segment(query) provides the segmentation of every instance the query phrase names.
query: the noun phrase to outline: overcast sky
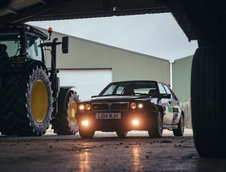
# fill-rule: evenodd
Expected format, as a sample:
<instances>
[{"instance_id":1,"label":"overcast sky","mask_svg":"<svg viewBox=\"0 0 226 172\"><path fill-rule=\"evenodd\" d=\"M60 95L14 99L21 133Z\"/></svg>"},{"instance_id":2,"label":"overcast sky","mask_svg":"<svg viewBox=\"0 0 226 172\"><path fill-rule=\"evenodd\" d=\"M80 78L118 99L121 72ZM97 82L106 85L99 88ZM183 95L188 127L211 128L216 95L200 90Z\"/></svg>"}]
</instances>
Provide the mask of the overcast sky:
<instances>
[{"instance_id":1,"label":"overcast sky","mask_svg":"<svg viewBox=\"0 0 226 172\"><path fill-rule=\"evenodd\" d=\"M197 47L197 42L193 41L189 42L188 39L173 17L170 13L164 13L162 14L155 14L139 15L131 16L94 18L88 19L61 20L57 21L53 21L31 22L28 23L36 26L48 29L48 27L52 27L54 31L60 32L66 34L113 46L149 55L166 59L171 60L171 61L180 58L191 55L193 55Z\"/></svg>"}]
</instances>

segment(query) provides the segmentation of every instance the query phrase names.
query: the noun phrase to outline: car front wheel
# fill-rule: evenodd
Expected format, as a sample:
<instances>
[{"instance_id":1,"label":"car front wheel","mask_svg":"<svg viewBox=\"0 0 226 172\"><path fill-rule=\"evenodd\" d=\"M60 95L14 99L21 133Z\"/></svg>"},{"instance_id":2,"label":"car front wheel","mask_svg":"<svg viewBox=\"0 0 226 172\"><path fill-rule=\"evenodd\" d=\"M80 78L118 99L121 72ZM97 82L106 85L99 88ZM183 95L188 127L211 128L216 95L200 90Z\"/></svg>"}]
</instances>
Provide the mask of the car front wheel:
<instances>
[{"instance_id":1,"label":"car front wheel","mask_svg":"<svg viewBox=\"0 0 226 172\"><path fill-rule=\"evenodd\" d=\"M120 131L116 131L117 136L121 138L125 138L127 136L128 132L126 131L118 130Z\"/></svg>"},{"instance_id":2,"label":"car front wheel","mask_svg":"<svg viewBox=\"0 0 226 172\"><path fill-rule=\"evenodd\" d=\"M83 138L93 138L93 137L95 133L95 131L91 130L87 130L79 129L79 135Z\"/></svg>"},{"instance_id":3,"label":"car front wheel","mask_svg":"<svg viewBox=\"0 0 226 172\"><path fill-rule=\"evenodd\" d=\"M149 137L154 138L158 138L162 137L163 127L163 120L162 115L159 111L158 113L153 120L153 121L149 130L148 131Z\"/></svg>"},{"instance_id":4,"label":"car front wheel","mask_svg":"<svg viewBox=\"0 0 226 172\"><path fill-rule=\"evenodd\" d=\"M178 128L177 129L173 129L173 132L174 136L183 136L184 132L184 119L183 115L181 115L180 120L178 126Z\"/></svg>"}]
</instances>

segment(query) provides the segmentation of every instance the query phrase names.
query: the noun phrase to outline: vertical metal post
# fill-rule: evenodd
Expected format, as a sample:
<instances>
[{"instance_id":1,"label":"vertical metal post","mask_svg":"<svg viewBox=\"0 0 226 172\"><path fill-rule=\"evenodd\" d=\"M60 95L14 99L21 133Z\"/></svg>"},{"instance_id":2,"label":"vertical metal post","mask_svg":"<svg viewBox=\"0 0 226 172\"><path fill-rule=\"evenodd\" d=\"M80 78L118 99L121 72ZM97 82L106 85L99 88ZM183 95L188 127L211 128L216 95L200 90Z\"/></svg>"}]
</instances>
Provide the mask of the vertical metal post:
<instances>
[{"instance_id":1,"label":"vertical metal post","mask_svg":"<svg viewBox=\"0 0 226 172\"><path fill-rule=\"evenodd\" d=\"M56 114L58 110L58 101L57 103L58 97L58 91L59 93L58 86L57 74L56 65L56 46L58 45L57 40L59 39L55 38L52 43L52 51L51 56L52 54L51 61L51 76L50 76L52 84L53 96L54 100L53 104L54 108L53 111L54 113L52 114Z\"/></svg>"}]
</instances>

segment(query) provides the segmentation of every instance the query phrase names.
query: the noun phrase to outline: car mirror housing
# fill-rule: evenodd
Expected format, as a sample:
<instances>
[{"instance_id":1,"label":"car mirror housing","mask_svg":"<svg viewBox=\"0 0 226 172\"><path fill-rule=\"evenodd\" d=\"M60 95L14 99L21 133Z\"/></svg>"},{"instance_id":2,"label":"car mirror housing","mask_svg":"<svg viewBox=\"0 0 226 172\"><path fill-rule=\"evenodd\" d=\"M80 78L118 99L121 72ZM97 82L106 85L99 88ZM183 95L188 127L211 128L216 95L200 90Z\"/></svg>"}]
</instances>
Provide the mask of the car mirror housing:
<instances>
[{"instance_id":1,"label":"car mirror housing","mask_svg":"<svg viewBox=\"0 0 226 172\"><path fill-rule=\"evenodd\" d=\"M96 95L92 96L90 97L92 98L99 97Z\"/></svg>"}]
</instances>

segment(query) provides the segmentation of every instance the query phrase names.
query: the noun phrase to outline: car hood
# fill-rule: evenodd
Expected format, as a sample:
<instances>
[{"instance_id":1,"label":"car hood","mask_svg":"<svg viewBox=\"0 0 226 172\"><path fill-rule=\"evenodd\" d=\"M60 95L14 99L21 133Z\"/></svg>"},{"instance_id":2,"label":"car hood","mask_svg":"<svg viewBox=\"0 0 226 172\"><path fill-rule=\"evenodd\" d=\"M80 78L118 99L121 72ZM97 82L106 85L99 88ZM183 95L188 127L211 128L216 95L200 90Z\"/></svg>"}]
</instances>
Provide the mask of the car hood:
<instances>
[{"instance_id":1,"label":"car hood","mask_svg":"<svg viewBox=\"0 0 226 172\"><path fill-rule=\"evenodd\" d=\"M146 100L150 100L150 96L146 95L148 96L109 96L95 97L90 100L92 104L93 103L97 103L98 101L98 103L105 102L129 102L135 100L145 101Z\"/></svg>"}]
</instances>

